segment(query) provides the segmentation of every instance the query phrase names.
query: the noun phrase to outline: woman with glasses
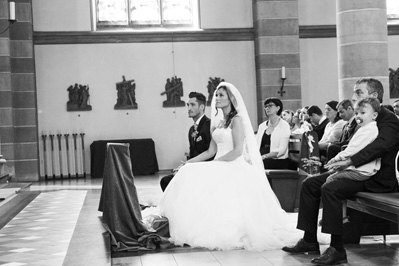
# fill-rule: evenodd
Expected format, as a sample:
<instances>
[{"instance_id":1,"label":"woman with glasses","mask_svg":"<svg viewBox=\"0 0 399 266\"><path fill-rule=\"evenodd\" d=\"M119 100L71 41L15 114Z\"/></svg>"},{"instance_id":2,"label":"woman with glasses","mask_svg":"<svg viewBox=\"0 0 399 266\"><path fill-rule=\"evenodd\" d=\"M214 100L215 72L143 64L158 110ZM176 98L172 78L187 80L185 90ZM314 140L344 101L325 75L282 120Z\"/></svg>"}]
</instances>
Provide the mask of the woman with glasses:
<instances>
[{"instance_id":1,"label":"woman with glasses","mask_svg":"<svg viewBox=\"0 0 399 266\"><path fill-rule=\"evenodd\" d=\"M277 97L269 97L264 102L265 113L268 118L268 120L260 124L256 136L265 169L288 169L288 147L290 135L291 134L290 125L284 120L280 116L283 110L283 104Z\"/></svg>"}]
</instances>

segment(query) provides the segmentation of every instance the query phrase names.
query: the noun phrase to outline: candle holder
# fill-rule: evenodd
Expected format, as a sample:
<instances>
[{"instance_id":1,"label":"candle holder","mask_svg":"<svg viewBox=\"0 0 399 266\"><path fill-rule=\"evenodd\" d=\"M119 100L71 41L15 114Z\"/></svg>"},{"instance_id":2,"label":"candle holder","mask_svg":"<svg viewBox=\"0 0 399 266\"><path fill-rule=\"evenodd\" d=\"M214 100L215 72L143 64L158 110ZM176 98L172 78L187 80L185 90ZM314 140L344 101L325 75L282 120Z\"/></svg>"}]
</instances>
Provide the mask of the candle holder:
<instances>
[{"instance_id":1,"label":"candle holder","mask_svg":"<svg viewBox=\"0 0 399 266\"><path fill-rule=\"evenodd\" d=\"M1 34L5 33L9 28L11 24L15 23L16 22L18 21L15 18L15 2L9 2L9 15L8 24L6 28L2 31L0 33Z\"/></svg>"},{"instance_id":2,"label":"candle holder","mask_svg":"<svg viewBox=\"0 0 399 266\"><path fill-rule=\"evenodd\" d=\"M9 28L11 24L13 24L18 21L15 19L11 20L10 18L8 21L8 24L6 28L2 31L0 33L1 34L5 33Z\"/></svg>"},{"instance_id":3,"label":"candle holder","mask_svg":"<svg viewBox=\"0 0 399 266\"><path fill-rule=\"evenodd\" d=\"M286 93L283 89L284 89L284 83L286 79L287 78L281 78L281 82L282 81L280 89L277 93L279 93L282 98L285 92Z\"/></svg>"}]
</instances>

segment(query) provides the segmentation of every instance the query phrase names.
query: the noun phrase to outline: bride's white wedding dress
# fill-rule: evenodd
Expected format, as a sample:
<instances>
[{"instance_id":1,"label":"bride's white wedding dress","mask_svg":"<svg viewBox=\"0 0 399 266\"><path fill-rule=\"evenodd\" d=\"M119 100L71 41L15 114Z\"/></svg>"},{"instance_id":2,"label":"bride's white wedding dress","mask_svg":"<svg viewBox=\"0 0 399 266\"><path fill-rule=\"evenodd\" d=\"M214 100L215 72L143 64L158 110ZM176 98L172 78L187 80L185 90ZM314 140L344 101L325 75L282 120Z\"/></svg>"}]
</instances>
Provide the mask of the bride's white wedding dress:
<instances>
[{"instance_id":1,"label":"bride's white wedding dress","mask_svg":"<svg viewBox=\"0 0 399 266\"><path fill-rule=\"evenodd\" d=\"M188 244L192 247L201 247L225 250L240 248L251 250L265 250L278 249L286 245L294 244L302 236L303 232L295 229L297 215L290 215L286 213L282 209L263 172L259 171L245 160L243 155L231 162L217 161L194 163L189 163L183 166L174 177L166 189L160 205L162 214L169 219L170 227L171 241L178 245ZM217 145L216 159L233 149L232 129L228 128L215 128L212 136Z\"/></svg>"}]
</instances>

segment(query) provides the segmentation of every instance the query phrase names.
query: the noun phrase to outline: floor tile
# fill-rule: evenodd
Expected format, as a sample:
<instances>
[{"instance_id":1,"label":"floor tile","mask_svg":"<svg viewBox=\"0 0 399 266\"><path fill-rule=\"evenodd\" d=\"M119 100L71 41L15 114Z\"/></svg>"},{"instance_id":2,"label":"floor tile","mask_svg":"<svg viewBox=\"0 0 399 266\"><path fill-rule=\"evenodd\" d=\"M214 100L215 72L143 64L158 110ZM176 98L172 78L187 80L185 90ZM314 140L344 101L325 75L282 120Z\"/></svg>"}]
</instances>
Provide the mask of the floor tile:
<instances>
[{"instance_id":1,"label":"floor tile","mask_svg":"<svg viewBox=\"0 0 399 266\"><path fill-rule=\"evenodd\" d=\"M242 250L235 250L233 251L224 251L212 252L212 253L221 265L242 266L240 265L268 266L272 266L272 264L265 258L257 252Z\"/></svg>"},{"instance_id":2,"label":"floor tile","mask_svg":"<svg viewBox=\"0 0 399 266\"><path fill-rule=\"evenodd\" d=\"M218 263L217 259L215 258L211 252L193 252L189 253L182 253L172 254L175 259L177 263L177 265L191 266L191 265L195 266L199 265L212 264Z\"/></svg>"},{"instance_id":3,"label":"floor tile","mask_svg":"<svg viewBox=\"0 0 399 266\"><path fill-rule=\"evenodd\" d=\"M170 266L178 266L178 265L173 255L171 254L149 254L141 256L141 262L142 266L151 266L155 265Z\"/></svg>"},{"instance_id":4,"label":"floor tile","mask_svg":"<svg viewBox=\"0 0 399 266\"><path fill-rule=\"evenodd\" d=\"M9 251L12 252L21 253L31 251L35 249L27 248L22 248L18 249L14 249Z\"/></svg>"},{"instance_id":5,"label":"floor tile","mask_svg":"<svg viewBox=\"0 0 399 266\"><path fill-rule=\"evenodd\" d=\"M65 192L65 191L42 193L34 200L20 213L5 226L1 229L0 248L3 252L0 253L0 261L9 265L20 263L22 265L53 265L62 265L74 228L86 195L88 191L76 191L70 190ZM64 202L53 200L54 197L60 198L60 194L64 199L67 194L72 200L65 200ZM52 211L47 211L44 207L50 204L55 207ZM65 242L58 242L61 240L68 240Z\"/></svg>"},{"instance_id":6,"label":"floor tile","mask_svg":"<svg viewBox=\"0 0 399 266\"><path fill-rule=\"evenodd\" d=\"M43 192L5 227L0 230L0 266L20 266L24 265L35 266L75 266L75 261L63 259L69 257L68 251L72 252L76 259L84 265L96 265L96 258L104 258L110 255L101 252L91 257L88 253L87 244L85 237L90 230L77 229L76 225L78 220L89 223L87 228L102 227L98 222L98 216L102 215L97 211L99 196L101 191L102 179L85 179L57 180L33 184L30 189ZM310 261L313 256L307 255L291 255L279 250L256 252L242 250L224 251L209 251L205 249L180 248L178 249L146 254L139 256L112 258L112 266L235 266L248 266L311 265ZM387 236L386 246L384 245L381 236L363 237L360 245L347 245L347 250L349 263L343 265L357 266L370 265L399 266L399 235ZM159 178L165 175L157 174L158 175L134 177L140 203L147 205L157 205L162 196L162 192L159 186ZM90 198L90 202L84 209L82 205L89 193L95 195ZM71 251L71 243L76 249L80 252ZM102 235L98 235L98 241L103 241ZM25 252L14 252L10 250L17 250ZM328 246L323 245L322 251ZM26 228L34 228L37 230L30 230Z\"/></svg>"},{"instance_id":7,"label":"floor tile","mask_svg":"<svg viewBox=\"0 0 399 266\"><path fill-rule=\"evenodd\" d=\"M0 265L3 266L19 266L28 265L25 263L18 263L14 262L2 264L1 263L0 261Z\"/></svg>"}]
</instances>

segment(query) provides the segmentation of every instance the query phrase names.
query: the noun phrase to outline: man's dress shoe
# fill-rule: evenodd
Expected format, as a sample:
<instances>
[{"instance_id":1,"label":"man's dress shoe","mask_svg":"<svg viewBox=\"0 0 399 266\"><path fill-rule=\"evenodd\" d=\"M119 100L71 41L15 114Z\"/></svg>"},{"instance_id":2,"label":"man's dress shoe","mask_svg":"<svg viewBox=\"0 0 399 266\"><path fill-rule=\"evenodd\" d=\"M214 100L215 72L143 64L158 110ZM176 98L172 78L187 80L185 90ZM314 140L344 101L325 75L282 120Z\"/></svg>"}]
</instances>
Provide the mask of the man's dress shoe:
<instances>
[{"instance_id":1,"label":"man's dress shoe","mask_svg":"<svg viewBox=\"0 0 399 266\"><path fill-rule=\"evenodd\" d=\"M286 246L282 248L283 251L295 254L300 254L304 253L313 254L320 254L319 242L313 243L307 243L304 239L300 239L295 245L291 246Z\"/></svg>"},{"instance_id":2,"label":"man's dress shoe","mask_svg":"<svg viewBox=\"0 0 399 266\"><path fill-rule=\"evenodd\" d=\"M338 252L335 248L330 246L323 253L320 257L314 258L310 261L314 264L321 265L334 265L343 263L347 263L347 255L345 250L342 252Z\"/></svg>"}]
</instances>

